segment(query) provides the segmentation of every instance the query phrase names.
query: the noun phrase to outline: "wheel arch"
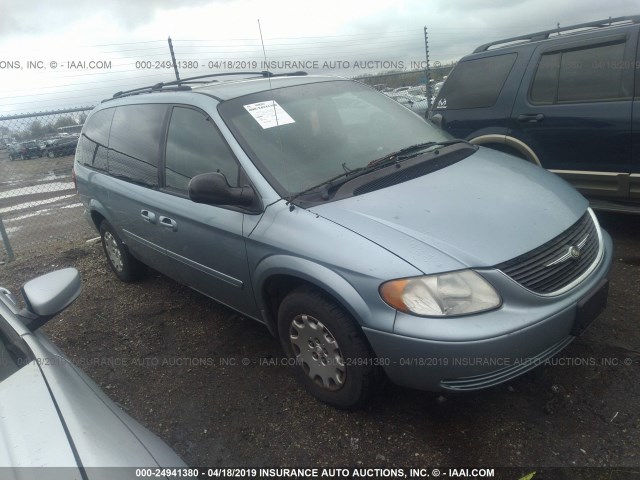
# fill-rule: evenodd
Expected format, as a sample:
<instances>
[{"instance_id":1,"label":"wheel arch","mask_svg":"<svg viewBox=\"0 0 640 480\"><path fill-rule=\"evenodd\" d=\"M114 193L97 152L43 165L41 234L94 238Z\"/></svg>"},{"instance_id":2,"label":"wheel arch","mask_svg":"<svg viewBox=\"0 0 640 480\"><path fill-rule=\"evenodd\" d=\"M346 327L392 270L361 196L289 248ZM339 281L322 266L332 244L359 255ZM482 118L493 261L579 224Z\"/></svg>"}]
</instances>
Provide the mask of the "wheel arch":
<instances>
[{"instance_id":1,"label":"wheel arch","mask_svg":"<svg viewBox=\"0 0 640 480\"><path fill-rule=\"evenodd\" d=\"M257 295L257 302L265 322L272 334L277 335L277 317L278 307L287 294L300 286L306 285L315 288L328 295L350 314L360 327L364 324L365 319L372 317L370 307L350 283L334 271L326 267L302 258L284 255L273 255L264 260L256 267L254 277L254 290Z\"/></svg>"},{"instance_id":2,"label":"wheel arch","mask_svg":"<svg viewBox=\"0 0 640 480\"><path fill-rule=\"evenodd\" d=\"M102 204L98 201L92 198L89 203L89 211L90 217L97 230L100 230L100 225L104 219L111 223L108 219L106 214L106 210Z\"/></svg>"},{"instance_id":3,"label":"wheel arch","mask_svg":"<svg viewBox=\"0 0 640 480\"><path fill-rule=\"evenodd\" d=\"M526 160L539 166L542 166L539 158L537 155L527 144L516 138L508 135L500 134L485 134L469 139L470 143L481 146L491 147L491 145L500 145L511 149L521 156Z\"/></svg>"}]
</instances>

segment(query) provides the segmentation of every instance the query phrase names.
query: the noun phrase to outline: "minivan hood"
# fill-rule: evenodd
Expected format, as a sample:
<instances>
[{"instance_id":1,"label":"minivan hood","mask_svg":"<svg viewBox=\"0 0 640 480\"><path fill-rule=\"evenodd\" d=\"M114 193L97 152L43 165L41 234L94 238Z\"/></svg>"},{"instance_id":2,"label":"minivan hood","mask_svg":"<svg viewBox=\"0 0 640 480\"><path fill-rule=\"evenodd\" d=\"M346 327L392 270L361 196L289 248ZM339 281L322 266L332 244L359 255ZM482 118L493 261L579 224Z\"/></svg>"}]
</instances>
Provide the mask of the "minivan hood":
<instances>
[{"instance_id":1,"label":"minivan hood","mask_svg":"<svg viewBox=\"0 0 640 480\"><path fill-rule=\"evenodd\" d=\"M448 167L409 181L357 196L312 207L310 211L359 234L391 251L425 273L471 267L489 267L523 254L552 239L577 221L584 213L588 206L586 199L559 177L526 161L482 147L472 155Z\"/></svg>"}]
</instances>

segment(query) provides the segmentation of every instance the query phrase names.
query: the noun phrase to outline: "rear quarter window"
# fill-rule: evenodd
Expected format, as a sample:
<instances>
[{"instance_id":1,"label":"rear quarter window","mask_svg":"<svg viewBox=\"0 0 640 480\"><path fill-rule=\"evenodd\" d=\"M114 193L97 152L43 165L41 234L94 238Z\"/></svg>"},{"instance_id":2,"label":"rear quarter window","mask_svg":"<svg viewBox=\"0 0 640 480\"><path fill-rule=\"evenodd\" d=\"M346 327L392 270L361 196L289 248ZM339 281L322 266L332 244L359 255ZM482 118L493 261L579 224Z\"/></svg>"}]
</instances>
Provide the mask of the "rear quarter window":
<instances>
[{"instance_id":1,"label":"rear quarter window","mask_svg":"<svg viewBox=\"0 0 640 480\"><path fill-rule=\"evenodd\" d=\"M449 110L454 109L485 108L492 107L496 102L509 73L517 57L517 53L510 53L460 62L454 69L442 87L434 109L439 110L445 109Z\"/></svg>"},{"instance_id":2,"label":"rear quarter window","mask_svg":"<svg viewBox=\"0 0 640 480\"><path fill-rule=\"evenodd\" d=\"M108 139L115 108L109 108L95 113L88 119L82 132L78 144L76 152L76 162L101 170L107 170L107 157Z\"/></svg>"}]
</instances>

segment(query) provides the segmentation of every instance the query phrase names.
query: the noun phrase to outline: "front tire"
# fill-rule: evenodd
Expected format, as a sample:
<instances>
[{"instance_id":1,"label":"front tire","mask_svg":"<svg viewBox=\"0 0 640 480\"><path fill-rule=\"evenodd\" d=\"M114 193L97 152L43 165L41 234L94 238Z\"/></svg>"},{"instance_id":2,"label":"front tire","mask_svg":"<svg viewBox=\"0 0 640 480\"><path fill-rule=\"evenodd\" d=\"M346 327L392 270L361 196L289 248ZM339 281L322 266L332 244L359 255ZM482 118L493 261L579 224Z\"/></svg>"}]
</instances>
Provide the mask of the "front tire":
<instances>
[{"instance_id":1,"label":"front tire","mask_svg":"<svg viewBox=\"0 0 640 480\"><path fill-rule=\"evenodd\" d=\"M294 371L297 378L313 396L325 403L341 409L354 409L364 404L371 395L380 379L380 373L367 340L353 318L329 296L316 289L304 286L296 289L284 298L278 310L278 328L281 344L287 356L291 359L295 359Z\"/></svg>"},{"instance_id":2,"label":"front tire","mask_svg":"<svg viewBox=\"0 0 640 480\"><path fill-rule=\"evenodd\" d=\"M103 249L109 265L117 277L122 281L128 283L133 282L142 278L146 270L145 265L133 257L119 238L112 226L105 220L100 224L100 232Z\"/></svg>"}]
</instances>

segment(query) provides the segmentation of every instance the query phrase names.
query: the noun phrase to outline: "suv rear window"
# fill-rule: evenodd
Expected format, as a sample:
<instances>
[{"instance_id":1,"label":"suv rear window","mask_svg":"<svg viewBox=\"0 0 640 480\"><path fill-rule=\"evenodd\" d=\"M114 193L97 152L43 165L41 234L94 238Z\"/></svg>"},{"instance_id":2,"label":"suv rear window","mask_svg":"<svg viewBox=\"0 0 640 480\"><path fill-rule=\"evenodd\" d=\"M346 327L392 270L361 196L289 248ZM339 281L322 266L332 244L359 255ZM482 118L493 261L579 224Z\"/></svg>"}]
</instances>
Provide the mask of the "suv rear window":
<instances>
[{"instance_id":1,"label":"suv rear window","mask_svg":"<svg viewBox=\"0 0 640 480\"><path fill-rule=\"evenodd\" d=\"M584 48L550 52L542 55L530 90L530 101L535 104L550 104L583 101L597 101L626 98L630 98L630 94L624 92L623 81L624 68L619 67L623 65L625 45L624 41L616 43L592 46Z\"/></svg>"},{"instance_id":2,"label":"suv rear window","mask_svg":"<svg viewBox=\"0 0 640 480\"><path fill-rule=\"evenodd\" d=\"M510 71L517 57L516 53L480 58L459 63L444 84L434 108L439 109L489 108L495 104Z\"/></svg>"}]
</instances>

